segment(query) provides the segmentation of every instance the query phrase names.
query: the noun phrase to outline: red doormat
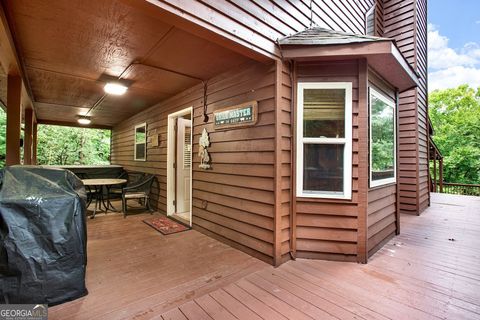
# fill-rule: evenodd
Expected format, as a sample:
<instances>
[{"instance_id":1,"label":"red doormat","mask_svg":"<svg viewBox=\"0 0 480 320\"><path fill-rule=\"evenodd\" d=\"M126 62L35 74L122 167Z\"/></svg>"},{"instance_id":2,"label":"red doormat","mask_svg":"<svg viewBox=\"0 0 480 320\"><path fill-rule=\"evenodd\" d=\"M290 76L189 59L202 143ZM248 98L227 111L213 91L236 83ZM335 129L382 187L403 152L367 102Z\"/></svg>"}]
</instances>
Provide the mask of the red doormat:
<instances>
[{"instance_id":1,"label":"red doormat","mask_svg":"<svg viewBox=\"0 0 480 320\"><path fill-rule=\"evenodd\" d=\"M143 222L165 235L167 235L184 231L189 230L189 228L168 218L164 216L159 216L157 217L151 218L143 220Z\"/></svg>"}]
</instances>

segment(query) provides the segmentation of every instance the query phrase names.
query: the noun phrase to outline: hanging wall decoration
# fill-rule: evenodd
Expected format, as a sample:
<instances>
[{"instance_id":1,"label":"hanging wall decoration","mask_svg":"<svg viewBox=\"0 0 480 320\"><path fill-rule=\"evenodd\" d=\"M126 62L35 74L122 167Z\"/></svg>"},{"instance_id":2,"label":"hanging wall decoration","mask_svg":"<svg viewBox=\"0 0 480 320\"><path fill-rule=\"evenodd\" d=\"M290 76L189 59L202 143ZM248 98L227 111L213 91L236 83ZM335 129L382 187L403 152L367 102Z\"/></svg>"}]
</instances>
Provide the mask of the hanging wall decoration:
<instances>
[{"instance_id":1,"label":"hanging wall decoration","mask_svg":"<svg viewBox=\"0 0 480 320\"><path fill-rule=\"evenodd\" d=\"M208 152L208 148L210 145L209 136L207 131L204 127L202 134L199 140L199 150L198 155L200 158L200 163L199 168L204 169L209 169L211 168L210 161L210 156Z\"/></svg>"}]
</instances>

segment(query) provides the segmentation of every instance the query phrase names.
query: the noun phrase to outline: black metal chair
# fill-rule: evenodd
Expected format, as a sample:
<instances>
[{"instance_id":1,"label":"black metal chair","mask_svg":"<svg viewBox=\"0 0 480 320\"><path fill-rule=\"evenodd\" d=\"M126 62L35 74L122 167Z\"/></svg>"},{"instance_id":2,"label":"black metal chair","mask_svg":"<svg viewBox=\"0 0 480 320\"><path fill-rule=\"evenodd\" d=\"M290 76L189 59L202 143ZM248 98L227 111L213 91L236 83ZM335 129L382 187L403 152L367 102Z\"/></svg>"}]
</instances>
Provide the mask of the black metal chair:
<instances>
[{"instance_id":1,"label":"black metal chair","mask_svg":"<svg viewBox=\"0 0 480 320\"><path fill-rule=\"evenodd\" d=\"M140 204L144 205L146 209L153 213L153 211L150 206L149 199L150 191L155 178L155 176L151 174L144 174L141 178L134 183L130 183L122 189L122 209L125 219L127 214L127 201L130 200L136 199L140 201Z\"/></svg>"},{"instance_id":2,"label":"black metal chair","mask_svg":"<svg viewBox=\"0 0 480 320\"><path fill-rule=\"evenodd\" d=\"M127 184L112 185L109 190L109 198L112 199L121 199L122 197L122 193L123 187L128 186L128 184L135 183L139 178L134 179L136 178L135 177L143 175L144 174L140 173L139 172L137 176L135 172L130 174L126 171L122 171L121 174L116 177L118 179L127 179Z\"/></svg>"},{"instance_id":3,"label":"black metal chair","mask_svg":"<svg viewBox=\"0 0 480 320\"><path fill-rule=\"evenodd\" d=\"M89 186L85 186L86 196L87 194L87 200L86 207L88 208L90 205L95 195L95 191L92 190ZM76 173L76 175L79 179L83 180L85 179L89 179L88 175L85 173Z\"/></svg>"}]
</instances>

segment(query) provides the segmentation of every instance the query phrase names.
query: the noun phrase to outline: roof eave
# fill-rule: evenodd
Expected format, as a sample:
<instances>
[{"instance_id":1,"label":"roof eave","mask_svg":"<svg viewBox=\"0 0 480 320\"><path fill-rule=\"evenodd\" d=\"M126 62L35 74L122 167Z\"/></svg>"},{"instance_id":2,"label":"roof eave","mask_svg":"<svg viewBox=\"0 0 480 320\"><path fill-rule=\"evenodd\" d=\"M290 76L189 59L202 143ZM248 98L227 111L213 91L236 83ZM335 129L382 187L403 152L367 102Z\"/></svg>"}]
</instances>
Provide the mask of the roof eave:
<instances>
[{"instance_id":1,"label":"roof eave","mask_svg":"<svg viewBox=\"0 0 480 320\"><path fill-rule=\"evenodd\" d=\"M419 83L418 77L395 45L391 40L381 40L383 41L353 43L347 44L313 45L282 45L281 48L283 58L300 61L325 60L342 60L366 58L370 67L374 69L386 79L401 92L417 87Z\"/></svg>"}]
</instances>

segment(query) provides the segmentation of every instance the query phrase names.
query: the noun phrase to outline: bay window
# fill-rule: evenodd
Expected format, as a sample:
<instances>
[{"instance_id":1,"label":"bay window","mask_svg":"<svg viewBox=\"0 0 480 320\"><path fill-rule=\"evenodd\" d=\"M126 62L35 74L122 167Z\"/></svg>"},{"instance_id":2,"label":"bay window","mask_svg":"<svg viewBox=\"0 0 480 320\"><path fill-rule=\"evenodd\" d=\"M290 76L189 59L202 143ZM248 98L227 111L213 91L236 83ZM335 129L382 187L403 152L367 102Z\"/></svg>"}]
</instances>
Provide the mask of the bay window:
<instances>
[{"instance_id":1,"label":"bay window","mask_svg":"<svg viewBox=\"0 0 480 320\"><path fill-rule=\"evenodd\" d=\"M299 82L298 86L297 119L297 196L303 197L351 199L352 162L352 84L348 82Z\"/></svg>"},{"instance_id":2,"label":"bay window","mask_svg":"<svg viewBox=\"0 0 480 320\"><path fill-rule=\"evenodd\" d=\"M396 121L395 102L391 99L382 94L373 88L370 88L370 178L370 187L373 187L396 182Z\"/></svg>"}]
</instances>

